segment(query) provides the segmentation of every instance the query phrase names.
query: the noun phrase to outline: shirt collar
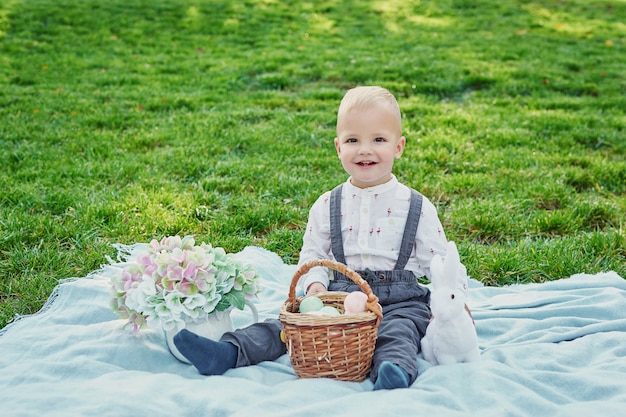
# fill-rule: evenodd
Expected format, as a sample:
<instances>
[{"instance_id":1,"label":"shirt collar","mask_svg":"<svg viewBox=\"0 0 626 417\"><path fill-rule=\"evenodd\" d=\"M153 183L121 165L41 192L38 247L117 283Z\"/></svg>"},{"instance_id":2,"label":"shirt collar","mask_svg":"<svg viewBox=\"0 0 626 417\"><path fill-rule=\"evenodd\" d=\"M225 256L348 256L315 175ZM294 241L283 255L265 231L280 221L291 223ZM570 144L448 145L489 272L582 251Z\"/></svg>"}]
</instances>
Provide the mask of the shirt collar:
<instances>
[{"instance_id":1,"label":"shirt collar","mask_svg":"<svg viewBox=\"0 0 626 417\"><path fill-rule=\"evenodd\" d=\"M345 185L348 191L353 195L377 194L381 194L387 192L396 188L398 184L398 181L395 175L391 174L391 178L388 182L378 185L371 187L365 188L361 188L354 186L351 182L349 177Z\"/></svg>"}]
</instances>

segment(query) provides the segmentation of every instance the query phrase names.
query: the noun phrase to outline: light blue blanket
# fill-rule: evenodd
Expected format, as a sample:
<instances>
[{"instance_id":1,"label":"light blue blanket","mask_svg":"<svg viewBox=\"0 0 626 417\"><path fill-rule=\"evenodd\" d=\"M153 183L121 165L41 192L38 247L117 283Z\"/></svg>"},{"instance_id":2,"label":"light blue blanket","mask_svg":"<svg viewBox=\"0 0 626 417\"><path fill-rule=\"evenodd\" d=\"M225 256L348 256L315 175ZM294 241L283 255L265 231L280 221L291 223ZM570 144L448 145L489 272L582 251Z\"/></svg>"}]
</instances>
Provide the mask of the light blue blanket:
<instances>
[{"instance_id":1,"label":"light blue blanket","mask_svg":"<svg viewBox=\"0 0 626 417\"><path fill-rule=\"evenodd\" d=\"M477 363L433 367L421 359L419 378L409 389L373 392L371 382L354 383L325 379L296 379L286 354L277 361L228 371L224 376L202 377L192 367L177 360L168 352L162 332L147 330L136 336L122 329L123 323L109 308L108 278L118 265L108 266L84 279L72 280L61 283L42 312L17 321L0 332L0 416L301 416L535 416L623 416L626 411L626 280L612 272L593 275L582 274L549 283L496 288L482 286L473 280L470 292L470 303L476 322L483 361ZM238 254L256 266L263 279L263 290L257 305L261 319L275 317L286 296L295 266L283 264L278 256L262 249L251 247ZM245 326L250 312L234 310L233 317L236 326Z\"/></svg>"}]
</instances>

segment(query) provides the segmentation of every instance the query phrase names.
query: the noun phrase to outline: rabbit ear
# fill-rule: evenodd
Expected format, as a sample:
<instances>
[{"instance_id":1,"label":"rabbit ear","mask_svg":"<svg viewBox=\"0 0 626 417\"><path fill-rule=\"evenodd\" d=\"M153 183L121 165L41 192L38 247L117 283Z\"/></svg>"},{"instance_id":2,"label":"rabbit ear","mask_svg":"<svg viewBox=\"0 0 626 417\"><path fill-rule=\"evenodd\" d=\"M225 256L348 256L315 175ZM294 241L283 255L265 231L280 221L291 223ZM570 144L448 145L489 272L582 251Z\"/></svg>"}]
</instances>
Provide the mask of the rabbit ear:
<instances>
[{"instance_id":1,"label":"rabbit ear","mask_svg":"<svg viewBox=\"0 0 626 417\"><path fill-rule=\"evenodd\" d=\"M435 254L432 259L430 264L431 278L431 282L434 287L442 287L444 284L445 277L444 264L443 260L439 254Z\"/></svg>"},{"instance_id":2,"label":"rabbit ear","mask_svg":"<svg viewBox=\"0 0 626 417\"><path fill-rule=\"evenodd\" d=\"M466 270L460 260L460 256L455 242L449 240L448 245L448 251L444 263L444 280L449 287L460 287L464 289L467 288L467 279Z\"/></svg>"},{"instance_id":3,"label":"rabbit ear","mask_svg":"<svg viewBox=\"0 0 626 417\"><path fill-rule=\"evenodd\" d=\"M460 256L455 242L449 241L447 244L447 253L444 260L439 254L435 254L432 259L430 267L431 275L431 282L434 288L460 288L467 292L467 275L465 267L460 261Z\"/></svg>"}]
</instances>

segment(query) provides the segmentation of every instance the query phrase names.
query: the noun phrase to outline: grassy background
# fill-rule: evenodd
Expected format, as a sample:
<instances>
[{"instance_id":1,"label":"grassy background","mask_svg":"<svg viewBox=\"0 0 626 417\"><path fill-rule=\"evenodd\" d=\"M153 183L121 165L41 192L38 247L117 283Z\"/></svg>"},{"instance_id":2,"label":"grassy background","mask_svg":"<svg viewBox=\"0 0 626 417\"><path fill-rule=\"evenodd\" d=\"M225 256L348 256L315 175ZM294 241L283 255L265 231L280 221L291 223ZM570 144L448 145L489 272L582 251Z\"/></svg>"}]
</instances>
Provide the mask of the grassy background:
<instances>
[{"instance_id":1,"label":"grassy background","mask_svg":"<svg viewBox=\"0 0 626 417\"><path fill-rule=\"evenodd\" d=\"M112 242L132 243L172 234L194 234L200 239L236 252L247 245L260 245L278 253L286 262L296 263L308 209L320 193L346 179L333 147L336 106L346 89L362 83L386 86L397 96L403 111L407 148L395 171L400 180L424 193L437 205L449 238L457 241L470 275L492 285L557 279L575 273L614 270L626 277L626 234L624 230L626 175L626 1L446 0L248 1L174 0L3 0L0 4L0 216L0 328L16 314L32 313L42 306L59 279L86 275L115 254Z\"/></svg>"}]
</instances>

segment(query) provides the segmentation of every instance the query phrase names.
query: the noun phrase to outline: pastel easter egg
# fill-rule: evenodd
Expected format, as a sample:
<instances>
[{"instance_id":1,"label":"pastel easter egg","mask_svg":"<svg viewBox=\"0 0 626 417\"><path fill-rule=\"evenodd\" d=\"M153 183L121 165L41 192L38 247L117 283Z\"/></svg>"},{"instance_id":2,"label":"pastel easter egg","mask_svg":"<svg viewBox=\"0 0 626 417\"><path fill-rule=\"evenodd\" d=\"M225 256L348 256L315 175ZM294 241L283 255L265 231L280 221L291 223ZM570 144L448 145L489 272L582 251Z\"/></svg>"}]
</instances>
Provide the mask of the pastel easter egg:
<instances>
[{"instance_id":1,"label":"pastel easter egg","mask_svg":"<svg viewBox=\"0 0 626 417\"><path fill-rule=\"evenodd\" d=\"M325 306L320 310L319 310L322 314L330 316L337 316L341 315L340 311L336 308L331 306Z\"/></svg>"},{"instance_id":2,"label":"pastel easter egg","mask_svg":"<svg viewBox=\"0 0 626 417\"><path fill-rule=\"evenodd\" d=\"M322 300L318 297L314 296L310 296L305 298L300 302L299 311L301 313L308 313L313 311L317 311L321 310L324 306Z\"/></svg>"},{"instance_id":3,"label":"pastel easter egg","mask_svg":"<svg viewBox=\"0 0 626 417\"><path fill-rule=\"evenodd\" d=\"M367 296L365 293L358 291L349 293L344 300L344 309L346 314L353 314L365 312L367 309Z\"/></svg>"},{"instance_id":4,"label":"pastel easter egg","mask_svg":"<svg viewBox=\"0 0 626 417\"><path fill-rule=\"evenodd\" d=\"M327 314L326 314L320 310L316 310L318 311L311 311L303 314L314 316L327 316Z\"/></svg>"}]
</instances>

